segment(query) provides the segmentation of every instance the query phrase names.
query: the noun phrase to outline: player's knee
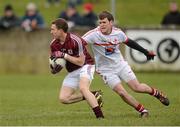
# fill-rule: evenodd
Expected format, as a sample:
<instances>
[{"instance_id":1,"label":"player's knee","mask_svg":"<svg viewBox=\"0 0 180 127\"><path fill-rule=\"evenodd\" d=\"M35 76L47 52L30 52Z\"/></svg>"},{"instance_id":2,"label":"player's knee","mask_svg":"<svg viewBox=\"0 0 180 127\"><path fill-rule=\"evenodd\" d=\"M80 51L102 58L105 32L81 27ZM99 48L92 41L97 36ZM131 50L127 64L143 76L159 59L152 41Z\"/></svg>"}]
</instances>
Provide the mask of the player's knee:
<instances>
[{"instance_id":1,"label":"player's knee","mask_svg":"<svg viewBox=\"0 0 180 127\"><path fill-rule=\"evenodd\" d=\"M62 96L60 96L59 99L62 104L69 104L69 100L68 97Z\"/></svg>"}]
</instances>

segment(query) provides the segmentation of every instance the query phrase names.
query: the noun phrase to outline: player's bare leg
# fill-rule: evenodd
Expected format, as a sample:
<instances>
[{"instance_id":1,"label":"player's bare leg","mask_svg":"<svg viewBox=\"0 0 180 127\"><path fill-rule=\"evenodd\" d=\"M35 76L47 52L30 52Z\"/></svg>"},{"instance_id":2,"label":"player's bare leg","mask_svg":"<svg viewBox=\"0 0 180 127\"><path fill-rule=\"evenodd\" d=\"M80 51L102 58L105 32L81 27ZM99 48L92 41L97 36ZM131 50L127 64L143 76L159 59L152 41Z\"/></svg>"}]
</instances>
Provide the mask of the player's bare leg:
<instances>
[{"instance_id":1,"label":"player's bare leg","mask_svg":"<svg viewBox=\"0 0 180 127\"><path fill-rule=\"evenodd\" d=\"M140 84L137 79L133 79L135 80L129 80L131 81L127 82L129 87L134 91L136 92L143 93L151 93L152 92L152 88L150 87L146 84L142 83Z\"/></svg>"},{"instance_id":2,"label":"player's bare leg","mask_svg":"<svg viewBox=\"0 0 180 127\"><path fill-rule=\"evenodd\" d=\"M104 118L103 114L99 105L96 98L93 93L89 90L90 83L89 79L85 77L81 77L80 82L80 87L79 85L80 92L81 92L88 103L92 108L96 116L96 118Z\"/></svg>"},{"instance_id":3,"label":"player's bare leg","mask_svg":"<svg viewBox=\"0 0 180 127\"><path fill-rule=\"evenodd\" d=\"M169 99L164 95L163 94L163 93L154 88L151 87L144 83L139 83L137 79L133 80L132 80L128 82L129 87L134 91L136 92L143 93L147 93L155 97L160 100L161 103L167 106L169 105Z\"/></svg>"},{"instance_id":4,"label":"player's bare leg","mask_svg":"<svg viewBox=\"0 0 180 127\"><path fill-rule=\"evenodd\" d=\"M133 97L126 91L122 85L123 84L119 84L115 86L113 90L119 95L120 95L121 98L129 105L133 107L139 112L141 113L141 117L147 117L148 115L148 111L144 108L145 107L141 104Z\"/></svg>"},{"instance_id":5,"label":"player's bare leg","mask_svg":"<svg viewBox=\"0 0 180 127\"><path fill-rule=\"evenodd\" d=\"M85 98L80 91L76 91L76 90L70 87L64 86L63 85L59 94L59 99L61 102L61 103L65 104L69 104L78 102L84 100L85 100ZM90 91L93 93L97 100L100 107L101 107L103 106L102 93L99 89L98 91Z\"/></svg>"},{"instance_id":6,"label":"player's bare leg","mask_svg":"<svg viewBox=\"0 0 180 127\"><path fill-rule=\"evenodd\" d=\"M59 98L62 103L67 104L75 103L83 100L83 95L80 93L76 93L75 89L74 89L70 87L64 86L63 85L60 91Z\"/></svg>"}]
</instances>

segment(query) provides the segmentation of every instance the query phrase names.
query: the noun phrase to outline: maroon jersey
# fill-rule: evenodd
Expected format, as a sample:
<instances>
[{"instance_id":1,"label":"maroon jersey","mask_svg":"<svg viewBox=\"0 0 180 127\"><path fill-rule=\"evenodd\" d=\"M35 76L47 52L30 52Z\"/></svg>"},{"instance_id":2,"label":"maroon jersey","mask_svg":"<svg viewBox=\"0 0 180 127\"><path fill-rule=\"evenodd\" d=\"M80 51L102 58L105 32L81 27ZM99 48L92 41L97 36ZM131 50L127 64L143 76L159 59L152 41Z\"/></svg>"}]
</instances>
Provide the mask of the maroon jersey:
<instances>
[{"instance_id":1,"label":"maroon jersey","mask_svg":"<svg viewBox=\"0 0 180 127\"><path fill-rule=\"evenodd\" d=\"M51 50L51 54L52 53L55 51L60 51L72 56L77 57L82 53L85 55L85 63L83 64L94 64L94 62L92 58L89 53L88 54L86 47L84 46L88 44L81 38L73 34L69 33L68 32L64 43L62 44L61 45L60 40L56 39L53 40L50 46ZM66 68L68 72L71 72L80 68L81 66L76 65L68 61L66 63Z\"/></svg>"}]
</instances>

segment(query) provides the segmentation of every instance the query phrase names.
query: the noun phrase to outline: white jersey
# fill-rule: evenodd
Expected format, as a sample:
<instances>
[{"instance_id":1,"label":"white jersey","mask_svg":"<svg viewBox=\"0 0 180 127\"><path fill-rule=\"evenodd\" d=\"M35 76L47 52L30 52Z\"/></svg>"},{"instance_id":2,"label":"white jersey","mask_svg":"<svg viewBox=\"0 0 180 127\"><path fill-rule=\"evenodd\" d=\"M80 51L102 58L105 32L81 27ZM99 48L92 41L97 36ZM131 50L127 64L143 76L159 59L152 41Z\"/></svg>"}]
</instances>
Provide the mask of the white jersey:
<instances>
[{"instance_id":1,"label":"white jersey","mask_svg":"<svg viewBox=\"0 0 180 127\"><path fill-rule=\"evenodd\" d=\"M96 71L101 73L101 72L115 71L121 69L125 66L127 65L127 63L124 59L119 49L119 44L123 42L127 41L128 38L127 37L123 31L115 27L112 28L112 30L111 34L107 35L102 34L99 27L96 28L86 33L82 38L88 43L92 45L92 49L94 54L96 65Z\"/></svg>"}]
</instances>

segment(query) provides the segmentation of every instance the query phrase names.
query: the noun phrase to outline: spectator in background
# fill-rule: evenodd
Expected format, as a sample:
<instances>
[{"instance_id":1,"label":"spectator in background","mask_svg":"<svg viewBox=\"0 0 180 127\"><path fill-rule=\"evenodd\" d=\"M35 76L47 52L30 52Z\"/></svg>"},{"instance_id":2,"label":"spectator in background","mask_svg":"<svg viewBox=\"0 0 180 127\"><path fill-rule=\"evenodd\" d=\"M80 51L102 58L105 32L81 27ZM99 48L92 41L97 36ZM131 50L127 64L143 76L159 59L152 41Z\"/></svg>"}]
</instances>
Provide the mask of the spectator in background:
<instances>
[{"instance_id":1,"label":"spectator in background","mask_svg":"<svg viewBox=\"0 0 180 127\"><path fill-rule=\"evenodd\" d=\"M83 0L68 0L68 5L72 5L71 4L75 5L79 5L83 3Z\"/></svg>"},{"instance_id":2,"label":"spectator in background","mask_svg":"<svg viewBox=\"0 0 180 127\"><path fill-rule=\"evenodd\" d=\"M55 6L59 6L60 0L45 0L47 1L45 5L45 7L49 8L50 5L54 4Z\"/></svg>"},{"instance_id":3,"label":"spectator in background","mask_svg":"<svg viewBox=\"0 0 180 127\"><path fill-rule=\"evenodd\" d=\"M0 21L0 29L4 29L3 30L12 28L20 25L20 20L15 14L13 10L13 7L9 4L5 6L4 10L4 14L1 18Z\"/></svg>"},{"instance_id":4,"label":"spectator in background","mask_svg":"<svg viewBox=\"0 0 180 127\"><path fill-rule=\"evenodd\" d=\"M81 17L77 11L75 5L73 4L69 4L66 9L66 10L60 13L59 18L63 18L64 19L68 22L68 26L71 28L75 26L76 25L81 25Z\"/></svg>"},{"instance_id":5,"label":"spectator in background","mask_svg":"<svg viewBox=\"0 0 180 127\"><path fill-rule=\"evenodd\" d=\"M169 11L164 17L161 24L164 25L180 25L180 12L178 10L178 6L176 2L175 1L171 1L173 2L170 2L169 7Z\"/></svg>"},{"instance_id":6,"label":"spectator in background","mask_svg":"<svg viewBox=\"0 0 180 127\"><path fill-rule=\"evenodd\" d=\"M27 6L26 10L26 14L23 16L21 25L24 30L29 32L30 31L36 30L39 29L44 28L45 24L44 25L44 21L42 17L38 12L37 7L34 3L29 3Z\"/></svg>"},{"instance_id":7,"label":"spectator in background","mask_svg":"<svg viewBox=\"0 0 180 127\"><path fill-rule=\"evenodd\" d=\"M93 4L89 3L85 3L83 6L84 10L84 15L82 16L82 20L80 21L84 21L82 23L82 27L83 26L95 27L97 23L97 16L93 11Z\"/></svg>"}]
</instances>

